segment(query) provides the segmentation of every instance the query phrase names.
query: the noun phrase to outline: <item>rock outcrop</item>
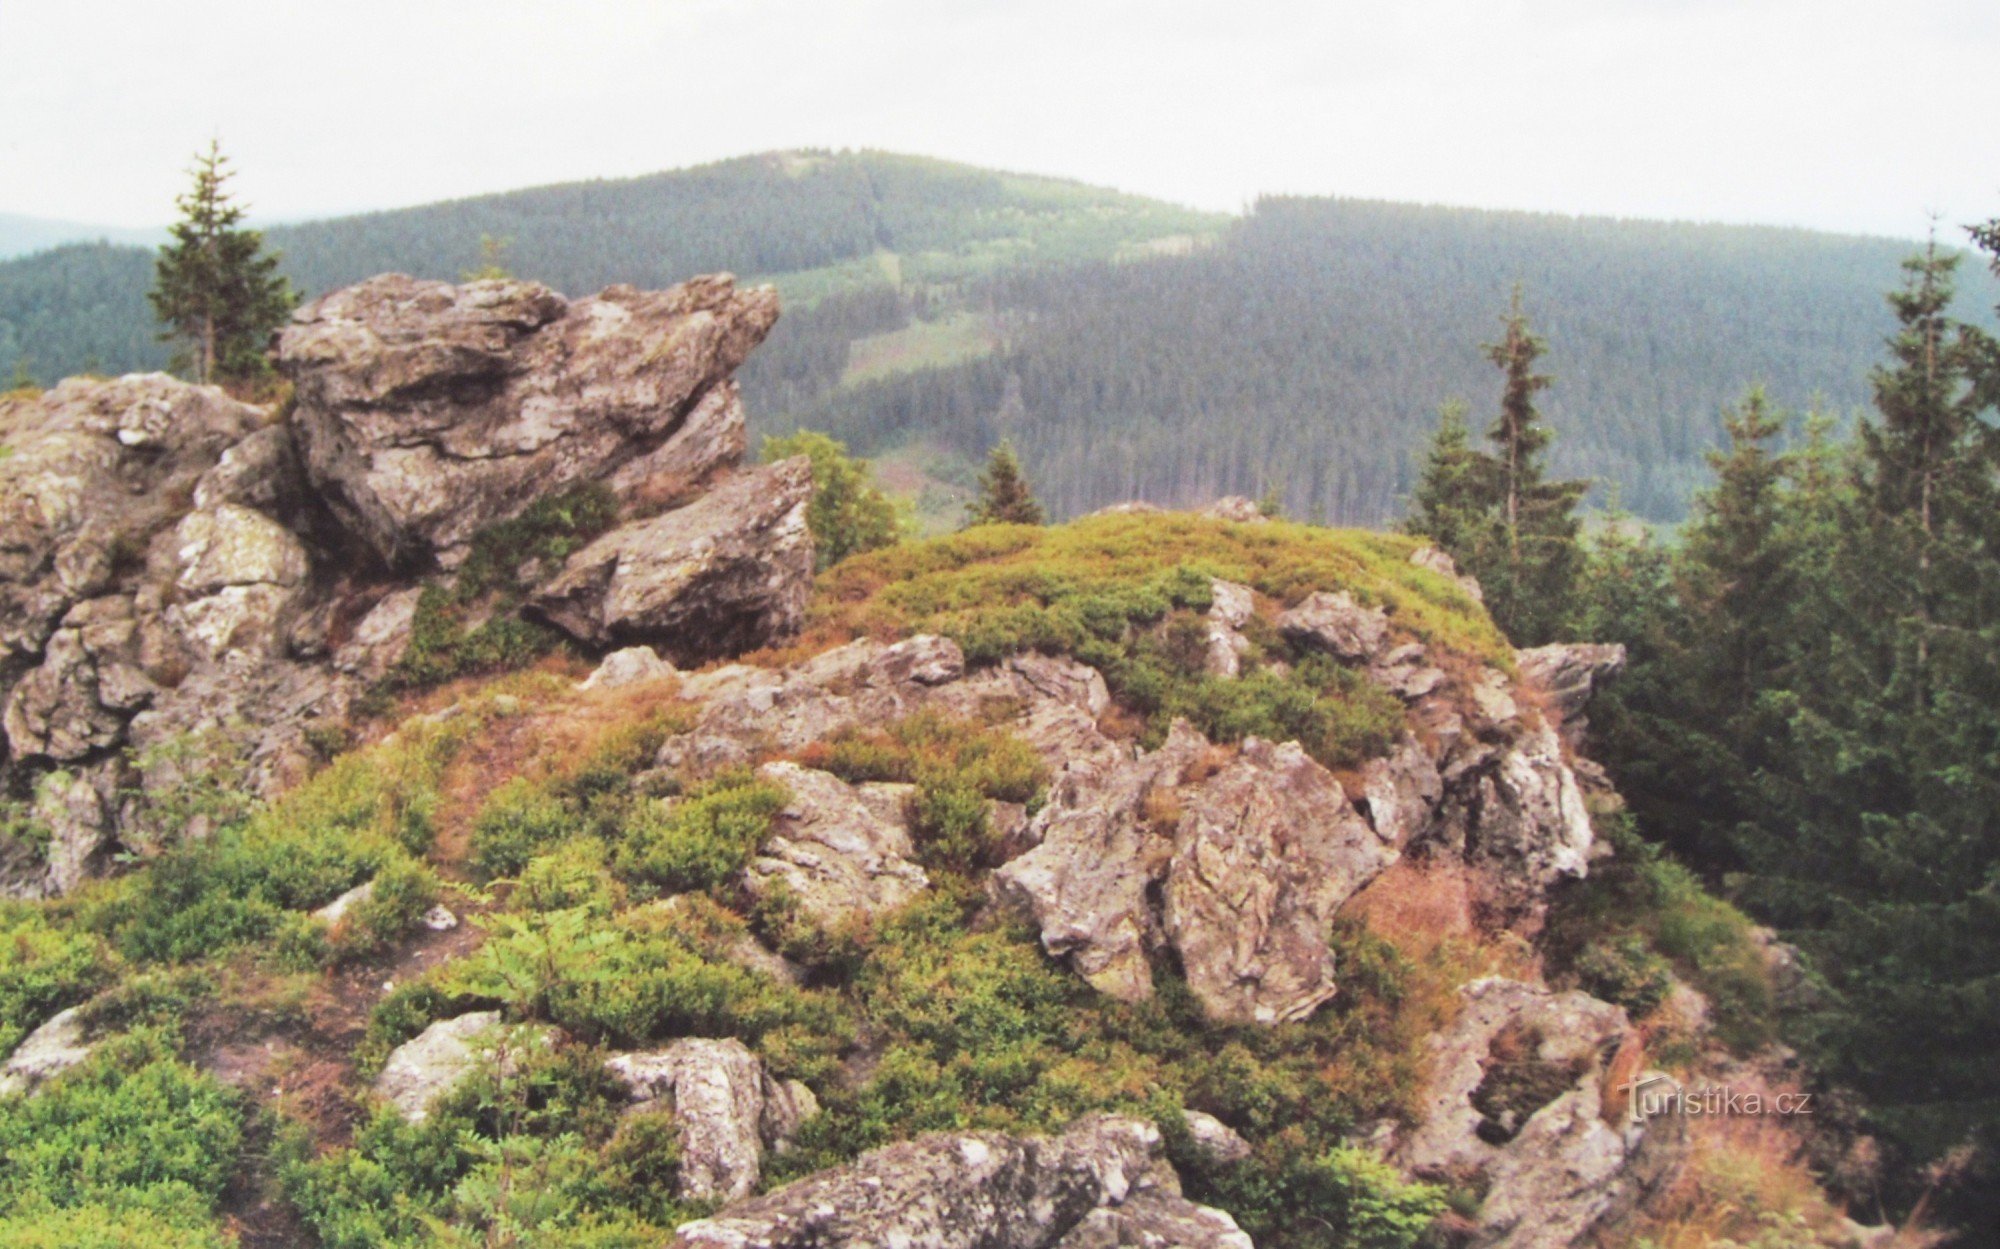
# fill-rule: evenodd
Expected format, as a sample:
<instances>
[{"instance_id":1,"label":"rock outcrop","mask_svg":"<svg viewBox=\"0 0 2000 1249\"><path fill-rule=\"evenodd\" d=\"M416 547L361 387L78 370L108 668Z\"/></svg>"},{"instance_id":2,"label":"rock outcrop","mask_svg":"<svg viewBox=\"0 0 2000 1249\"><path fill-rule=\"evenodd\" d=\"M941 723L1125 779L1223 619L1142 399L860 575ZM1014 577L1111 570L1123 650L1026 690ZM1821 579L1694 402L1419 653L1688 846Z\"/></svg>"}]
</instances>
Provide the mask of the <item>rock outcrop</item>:
<instances>
[{"instance_id":1,"label":"rock outcrop","mask_svg":"<svg viewBox=\"0 0 2000 1249\"><path fill-rule=\"evenodd\" d=\"M1622 672L1627 662L1626 649L1622 644L1596 644L1561 643L1516 651L1516 663L1523 679L1541 690L1549 707L1560 720L1563 739L1574 748L1582 747L1589 724L1583 712L1595 691Z\"/></svg>"},{"instance_id":2,"label":"rock outcrop","mask_svg":"<svg viewBox=\"0 0 2000 1249\"><path fill-rule=\"evenodd\" d=\"M689 506L613 529L570 556L560 571L533 591L531 612L596 648L650 644L677 664L691 664L752 649L793 633L803 619L814 563L813 542L805 520L812 487L810 460L798 457L739 473Z\"/></svg>"},{"instance_id":3,"label":"rock outcrop","mask_svg":"<svg viewBox=\"0 0 2000 1249\"><path fill-rule=\"evenodd\" d=\"M1431 1076L1420 1122L1394 1144L1393 1159L1417 1174L1476 1181L1485 1193L1475 1219L1480 1249L1560 1249L1627 1211L1674 1169L1685 1147L1685 1123L1672 1115L1639 1120L1621 1111L1632 1091L1611 1086L1613 1054L1633 1036L1623 1010L1575 991L1562 993L1512 980L1489 977L1463 988L1463 1013L1450 1029L1433 1038Z\"/></svg>"},{"instance_id":4,"label":"rock outcrop","mask_svg":"<svg viewBox=\"0 0 2000 1249\"><path fill-rule=\"evenodd\" d=\"M760 1179L765 1154L788 1147L801 1124L818 1111L817 1101L803 1083L773 1080L757 1057L737 1039L688 1038L656 1052L617 1055L606 1061L606 1069L628 1089L633 1110L670 1109L679 1131L680 1154L677 1195L686 1200L739 1200L753 1191Z\"/></svg>"},{"instance_id":5,"label":"rock outcrop","mask_svg":"<svg viewBox=\"0 0 2000 1249\"><path fill-rule=\"evenodd\" d=\"M886 811L837 776L781 761L758 768L758 777L784 788L789 797L743 880L752 897L763 899L780 890L823 929L838 930L886 914L908 902L930 884L925 871L914 862L914 847L900 810Z\"/></svg>"},{"instance_id":6,"label":"rock outcrop","mask_svg":"<svg viewBox=\"0 0 2000 1249\"><path fill-rule=\"evenodd\" d=\"M573 302L531 282L493 281L454 286L388 274L306 306L279 337L279 364L296 389L283 415L159 374L66 382L43 395L0 400L0 797L27 803L49 846L0 845L0 895L64 893L124 850L142 852L207 831L204 824L165 826L144 800L208 760L229 769L228 789L266 795L302 777L317 760L310 729L346 720L357 700L405 655L428 579L461 563L478 533L574 487L603 487L625 519L558 570L515 569L546 615L589 649L646 641L681 662L712 659L778 639L800 622L813 567L805 460L736 472L744 447L744 416L732 373L776 320L775 292L738 289L725 274L654 293L616 287Z\"/></svg>"},{"instance_id":7,"label":"rock outcrop","mask_svg":"<svg viewBox=\"0 0 2000 1249\"><path fill-rule=\"evenodd\" d=\"M1374 658L1383 648L1389 633L1388 616L1382 609L1361 607L1347 591L1314 593L1279 617L1278 626L1286 637L1310 649L1321 651L1345 662L1364 663Z\"/></svg>"},{"instance_id":8,"label":"rock outcrop","mask_svg":"<svg viewBox=\"0 0 2000 1249\"><path fill-rule=\"evenodd\" d=\"M928 1249L1092 1249L1101 1246L1157 1244L1195 1249L1250 1249L1251 1243L1227 1214L1192 1203L1180 1195L1178 1179L1163 1158L1160 1134L1149 1122L1112 1116L1087 1116L1056 1137L1011 1136L994 1133L932 1134L870 1152L851 1162L680 1227L673 1244L687 1249L791 1249L860 1244L924 1246Z\"/></svg>"},{"instance_id":9,"label":"rock outcrop","mask_svg":"<svg viewBox=\"0 0 2000 1249\"><path fill-rule=\"evenodd\" d=\"M744 415L731 375L777 321L777 296L769 286L740 291L728 275L700 278L659 293L612 286L593 298L570 301L536 283L502 280L453 285L390 274L330 294L300 309L279 338L279 366L296 388L295 428L307 471L344 525L391 565L462 561L475 534L543 497L585 484L607 483L623 500L653 509L690 498L712 475L741 459Z\"/></svg>"},{"instance_id":10,"label":"rock outcrop","mask_svg":"<svg viewBox=\"0 0 2000 1249\"><path fill-rule=\"evenodd\" d=\"M1178 723L1162 748L1114 768L1076 801L1050 803L1030 827L1034 848L995 872L995 892L1032 916L1050 953L1062 956L1096 988L1122 1000L1142 1000L1153 991L1149 955L1170 946L1181 960L1191 990L1211 1018L1227 1022L1277 1023L1303 1018L1333 995L1337 982L1327 935L1335 909L1397 856L1351 806L1335 777L1293 742L1279 746L1252 738L1206 775L1191 777L1197 763L1208 761L1211 745L1185 723Z\"/></svg>"}]
</instances>

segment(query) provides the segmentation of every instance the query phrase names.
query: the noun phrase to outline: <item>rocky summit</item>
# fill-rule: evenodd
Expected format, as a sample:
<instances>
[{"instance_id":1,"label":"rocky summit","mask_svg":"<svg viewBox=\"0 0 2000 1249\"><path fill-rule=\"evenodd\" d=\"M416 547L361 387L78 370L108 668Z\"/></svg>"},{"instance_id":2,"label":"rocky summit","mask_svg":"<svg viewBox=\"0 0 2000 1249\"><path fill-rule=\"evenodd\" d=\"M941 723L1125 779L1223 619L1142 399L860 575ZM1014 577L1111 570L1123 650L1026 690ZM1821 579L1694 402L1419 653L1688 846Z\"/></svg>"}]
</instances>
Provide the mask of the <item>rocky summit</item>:
<instances>
[{"instance_id":1,"label":"rocky summit","mask_svg":"<svg viewBox=\"0 0 2000 1249\"><path fill-rule=\"evenodd\" d=\"M684 661L782 638L800 624L814 560L803 513L811 485L802 462L743 470L744 414L731 374L777 319L776 294L712 276L659 293L616 288L574 303L537 284L494 280L458 287L388 274L302 307L278 339L278 364L295 389L282 411L265 410L161 374L68 382L42 395L7 399L0 410L0 684L5 734L0 781L31 799L52 840L46 856L0 845L5 890L24 895L66 892L122 851L145 853L182 830L159 828L137 793L167 785L185 746L228 731L257 793L276 794L312 766L311 731L345 723L353 704L410 646L422 590L445 593L476 540L549 498L587 488L606 492L613 523L567 562L528 570L540 617L588 646L647 642Z\"/></svg>"},{"instance_id":2,"label":"rocky summit","mask_svg":"<svg viewBox=\"0 0 2000 1249\"><path fill-rule=\"evenodd\" d=\"M1621 840L1620 800L1589 760L1588 704L1625 664L1621 647L1510 648L1451 559L1415 539L1285 523L1238 499L1192 514L1128 505L1061 526L990 525L856 553L816 575L815 464L804 456L748 466L736 370L774 325L776 296L721 276L571 300L531 282L434 283L387 274L302 307L276 341L289 397L267 408L162 375L82 380L0 401L0 791L0 909L1 1113L147 1082L149 1106L200 1107L203 1201L151 1194L199 1230L224 1217L255 1244L419 1245L442 1233L532 1244L1069 1249L1117 1246L1540 1249L1629 1243L1685 1224L1686 1187L1739 1139L1633 1110L1633 1087L1727 1070L1789 1088L1784 1056L1746 1014L1785 950ZM245 1145L252 1104L284 1124L282 1148Z\"/></svg>"}]
</instances>

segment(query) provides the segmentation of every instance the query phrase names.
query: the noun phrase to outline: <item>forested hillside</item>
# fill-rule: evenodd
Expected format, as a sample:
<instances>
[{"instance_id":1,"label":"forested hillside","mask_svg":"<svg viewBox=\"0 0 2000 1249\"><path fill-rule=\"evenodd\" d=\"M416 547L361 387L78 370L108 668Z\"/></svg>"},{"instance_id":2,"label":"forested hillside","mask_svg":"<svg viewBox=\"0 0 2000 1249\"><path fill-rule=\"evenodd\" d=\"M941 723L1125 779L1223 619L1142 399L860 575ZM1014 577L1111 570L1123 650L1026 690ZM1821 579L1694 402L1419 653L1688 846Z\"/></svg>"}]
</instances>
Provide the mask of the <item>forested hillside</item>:
<instances>
[{"instance_id":1,"label":"forested hillside","mask_svg":"<svg viewBox=\"0 0 2000 1249\"><path fill-rule=\"evenodd\" d=\"M1011 437L1055 515L1070 515L1133 496L1186 504L1224 493L1277 494L1298 515L1372 524L1397 515L1440 401L1463 396L1481 421L1494 385L1479 352L1516 282L1550 347L1557 470L1615 484L1624 505L1649 518L1677 519L1716 439L1720 404L1760 380L1780 402L1848 410L1864 400L1864 372L1893 326L1881 300L1910 244L1781 230L1646 223L1316 199L1268 199L1237 221L1071 183L883 154L778 153L638 179L570 184L270 230L292 279L308 296L388 269L452 280L489 262L576 294L619 281L652 288L721 268L779 282L787 317L743 377L753 419L763 432L826 428L872 456L915 445L930 472L958 476L999 437ZM0 377L22 360L35 377L159 366L143 295L151 260L141 249L88 246L0 263ZM1992 306L1982 289L1968 292L1967 312Z\"/></svg>"}]
</instances>

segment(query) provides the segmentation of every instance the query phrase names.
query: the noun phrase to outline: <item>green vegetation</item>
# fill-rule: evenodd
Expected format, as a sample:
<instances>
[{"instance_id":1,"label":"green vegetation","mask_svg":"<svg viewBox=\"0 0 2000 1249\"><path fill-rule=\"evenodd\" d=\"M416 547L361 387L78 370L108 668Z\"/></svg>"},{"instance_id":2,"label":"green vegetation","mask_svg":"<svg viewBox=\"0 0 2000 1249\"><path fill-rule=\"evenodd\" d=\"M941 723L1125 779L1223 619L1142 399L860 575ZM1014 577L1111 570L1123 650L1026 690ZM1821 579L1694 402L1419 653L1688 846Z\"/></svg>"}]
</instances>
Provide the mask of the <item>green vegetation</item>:
<instances>
[{"instance_id":1,"label":"green vegetation","mask_svg":"<svg viewBox=\"0 0 2000 1249\"><path fill-rule=\"evenodd\" d=\"M1578 622L1591 637L1627 643L1632 670L1592 712L1593 729L1643 829L1728 886L1737 903L1799 945L1826 980L1793 1025L1820 1071L1869 1100L1871 1128L1889 1143L1905 1209L1933 1184L1914 1166L1958 1150L1957 1183L1925 1199L1971 1226L1991 1226L2000 1154L2000 1084L1987 1039L2000 1024L2000 911L1994 907L2000 864L1994 745L2000 741L2000 598L2000 482L1993 457L1994 401L2000 397L2000 350L1986 331L1952 316L1956 256L1932 248L1906 264L1906 284L1889 299L1899 328L1872 379L1876 410L1842 443L1825 420L1809 420L1801 443L1783 446L1791 420L1758 391L1725 415L1730 444L1710 457L1715 476L1674 550L1616 531L1596 543ZM1660 954L1714 960L1702 948L1734 923L1696 903L1694 886L1654 863L1630 880L1682 919L1654 934ZM1718 960L1729 982L1714 988L1726 1010L1760 992L1740 947ZM1577 971L1643 988L1644 968L1599 963ZM2000 239L1991 225L1978 238L1991 249Z\"/></svg>"},{"instance_id":2,"label":"green vegetation","mask_svg":"<svg viewBox=\"0 0 2000 1249\"><path fill-rule=\"evenodd\" d=\"M592 483L538 500L518 516L490 527L476 535L454 581L427 586L421 593L412 622L409 644L386 678L391 689L425 688L464 676L519 668L559 645L558 635L515 614L525 594L516 571L527 561L554 565L617 521L617 504L607 487ZM479 623L467 625L476 614Z\"/></svg>"},{"instance_id":3,"label":"green vegetation","mask_svg":"<svg viewBox=\"0 0 2000 1249\"><path fill-rule=\"evenodd\" d=\"M1036 500L1023 472L1018 456L1010 442L1002 440L990 453L979 483L979 496L968 509L968 525L1011 524L1040 525L1046 522L1046 512Z\"/></svg>"},{"instance_id":4,"label":"green vegetation","mask_svg":"<svg viewBox=\"0 0 2000 1249\"><path fill-rule=\"evenodd\" d=\"M288 281L278 273L279 257L264 252L262 233L241 225L246 210L232 201L224 185L233 176L215 140L205 152L197 154L191 189L175 203L183 217L171 229L171 242L159 248L150 300L157 318L166 326L163 337L184 345L179 359L197 381L250 379L268 372L266 343L298 301Z\"/></svg>"},{"instance_id":5,"label":"green vegetation","mask_svg":"<svg viewBox=\"0 0 2000 1249\"><path fill-rule=\"evenodd\" d=\"M760 456L766 464L798 455L808 456L812 463L813 495L808 511L808 526L814 538L816 566L822 570L854 554L888 545L901 537L907 525L894 503L875 485L869 464L848 456L846 446L820 434L805 430L785 438L764 438Z\"/></svg>"},{"instance_id":6,"label":"green vegetation","mask_svg":"<svg viewBox=\"0 0 2000 1249\"><path fill-rule=\"evenodd\" d=\"M1528 328L1517 286L1501 342L1484 349L1505 375L1500 412L1489 430L1492 452L1471 449L1461 409L1446 406L1404 528L1432 540L1483 586L1488 614L1517 645L1534 646L1557 640L1571 616L1583 557L1577 508L1590 482L1546 480L1544 456L1552 437L1535 406L1535 396L1551 384L1551 378L1533 371L1547 344Z\"/></svg>"},{"instance_id":7,"label":"green vegetation","mask_svg":"<svg viewBox=\"0 0 2000 1249\"><path fill-rule=\"evenodd\" d=\"M117 962L98 937L53 925L44 910L26 903L0 902L0 1055L11 1051L27 1033L63 1008L74 1006L113 978Z\"/></svg>"},{"instance_id":8,"label":"green vegetation","mask_svg":"<svg viewBox=\"0 0 2000 1249\"><path fill-rule=\"evenodd\" d=\"M0 1244L36 1246L117 1246L123 1249L177 1249L181 1246L221 1247L232 1242L214 1222L214 1211L242 1143L242 1111L233 1093L176 1058L171 1035L143 1030L106 1041L85 1063L60 1077L33 1098L0 1098Z\"/></svg>"},{"instance_id":9,"label":"green vegetation","mask_svg":"<svg viewBox=\"0 0 2000 1249\"><path fill-rule=\"evenodd\" d=\"M1508 664L1509 654L1494 627L1456 585L1407 562L1415 543L1395 536L1318 529L1279 522L1244 525L1191 516L1105 516L1057 527L989 526L857 557L826 574L821 585L808 645L855 636L934 632L953 638L975 664L1033 650L1069 653L1101 670L1119 701L1144 721L1150 739L1161 738L1174 717L1185 717L1216 740L1234 741L1253 734L1277 740L1297 739L1331 767L1353 764L1385 749L1401 726L1401 706L1391 695L1342 667L1292 652L1273 628L1254 621L1249 635L1256 644L1242 680L1220 679L1202 672L1199 613L1209 607L1211 577L1240 582L1279 603L1293 602L1321 586L1346 586L1362 601L1384 605L1396 627L1430 643ZM1274 658L1288 661L1283 672L1268 665Z\"/></svg>"}]
</instances>

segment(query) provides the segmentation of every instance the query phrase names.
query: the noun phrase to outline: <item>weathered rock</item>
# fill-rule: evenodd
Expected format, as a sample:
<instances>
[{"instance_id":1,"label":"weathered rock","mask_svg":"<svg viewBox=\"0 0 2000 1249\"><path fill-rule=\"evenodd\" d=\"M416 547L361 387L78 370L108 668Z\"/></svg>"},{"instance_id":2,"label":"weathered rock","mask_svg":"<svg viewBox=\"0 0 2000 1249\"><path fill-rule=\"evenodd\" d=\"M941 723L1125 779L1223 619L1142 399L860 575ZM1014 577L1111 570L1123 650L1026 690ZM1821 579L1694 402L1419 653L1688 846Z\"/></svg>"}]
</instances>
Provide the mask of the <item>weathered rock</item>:
<instances>
[{"instance_id":1,"label":"weathered rock","mask_svg":"<svg viewBox=\"0 0 2000 1249\"><path fill-rule=\"evenodd\" d=\"M410 1122L420 1122L428 1116L431 1103L488 1060L488 1050L505 1032L499 1011L472 1012L430 1024L421 1034L393 1050L374 1084L374 1091Z\"/></svg>"},{"instance_id":2,"label":"weathered rock","mask_svg":"<svg viewBox=\"0 0 2000 1249\"><path fill-rule=\"evenodd\" d=\"M736 1200L748 1195L758 1184L766 1151L786 1146L804 1120L817 1112L817 1101L804 1085L773 1080L760 1060L737 1039L681 1039L662 1051L613 1056L605 1068L627 1088L637 1110L662 1104L671 1109L679 1131L681 1150L677 1195L685 1200Z\"/></svg>"},{"instance_id":3,"label":"weathered rock","mask_svg":"<svg viewBox=\"0 0 2000 1249\"><path fill-rule=\"evenodd\" d=\"M1254 614L1254 593L1249 587L1212 578L1211 583L1212 602L1206 616L1207 627L1205 661L1206 670L1214 675L1234 678L1240 673L1242 656L1250 645L1240 632Z\"/></svg>"},{"instance_id":4,"label":"weathered rock","mask_svg":"<svg viewBox=\"0 0 2000 1249\"><path fill-rule=\"evenodd\" d=\"M353 907L366 901L374 895L375 880L370 879L345 891L330 902L312 912L313 917L330 926L337 925Z\"/></svg>"},{"instance_id":5,"label":"weathered rock","mask_svg":"<svg viewBox=\"0 0 2000 1249\"><path fill-rule=\"evenodd\" d=\"M1523 680L1542 690L1549 708L1560 719L1563 738L1574 748L1582 746L1588 725L1584 711L1594 692L1622 672L1626 663L1626 648L1621 644L1559 643L1515 652L1517 666Z\"/></svg>"},{"instance_id":6,"label":"weathered rock","mask_svg":"<svg viewBox=\"0 0 2000 1249\"><path fill-rule=\"evenodd\" d=\"M1428 827L1443 795L1443 782L1431 753L1414 735L1406 732L1389 755L1369 760L1362 767L1364 815L1386 844L1399 850L1420 837Z\"/></svg>"},{"instance_id":7,"label":"weathered rock","mask_svg":"<svg viewBox=\"0 0 2000 1249\"><path fill-rule=\"evenodd\" d=\"M1395 850L1352 809L1338 781L1295 742L1276 745L1250 737L1230 762L1206 780L1183 788L1165 887L1164 927L1207 1017L1221 1022L1273 1024L1305 1018L1333 995L1336 985L1328 934L1335 910L1398 856Z\"/></svg>"},{"instance_id":8,"label":"weathered rock","mask_svg":"<svg viewBox=\"0 0 2000 1249\"><path fill-rule=\"evenodd\" d=\"M738 290L729 276L699 278L659 293L617 287L572 302L533 282L485 281L456 286L386 274L324 297L299 310L279 338L279 365L297 388L293 423L309 477L347 529L360 535L391 565L432 559L453 567L478 531L521 511L538 498L587 483L608 482L634 503L656 506L683 498L743 453L742 412L730 375L769 331L779 311L774 289Z\"/></svg>"},{"instance_id":9,"label":"weathered rock","mask_svg":"<svg viewBox=\"0 0 2000 1249\"><path fill-rule=\"evenodd\" d=\"M1038 750L1057 775L1056 788L1067 775L1090 773L1130 755L1098 730L1096 720L1109 706L1110 696L1099 673L1074 661L1039 655L1020 656L967 677L962 652L948 639L921 634L890 645L861 639L780 670L733 665L684 677L680 697L701 703L693 729L665 742L656 760L659 767L704 773L752 762L759 751L791 753L849 729L879 727L924 709L999 723Z\"/></svg>"},{"instance_id":10,"label":"weathered rock","mask_svg":"<svg viewBox=\"0 0 2000 1249\"><path fill-rule=\"evenodd\" d=\"M993 1133L932 1134L869 1152L848 1165L825 1171L678 1229L674 1244L692 1249L805 1249L841 1245L893 1245L919 1249L1045 1249L1057 1245L1085 1246L1149 1244L1248 1249L1249 1241L1226 1215L1180 1198L1177 1178L1162 1158L1158 1129L1137 1119L1092 1115L1055 1137L1010 1136Z\"/></svg>"},{"instance_id":11,"label":"weathered rock","mask_svg":"<svg viewBox=\"0 0 2000 1249\"><path fill-rule=\"evenodd\" d=\"M1314 593L1278 617L1278 626L1286 637L1302 645L1324 652L1344 662L1364 663L1376 657L1382 650L1388 638L1388 619L1382 608L1361 608L1347 591Z\"/></svg>"},{"instance_id":12,"label":"weathered rock","mask_svg":"<svg viewBox=\"0 0 2000 1249\"><path fill-rule=\"evenodd\" d=\"M1594 836L1583 795L1572 771L1564 763L1555 731L1542 724L1528 731L1500 759L1497 767L1477 781L1476 814L1465 850L1468 861L1490 864L1504 888L1525 902L1538 901L1556 878L1585 876Z\"/></svg>"},{"instance_id":13,"label":"weathered rock","mask_svg":"<svg viewBox=\"0 0 2000 1249\"><path fill-rule=\"evenodd\" d=\"M79 1008L73 1007L57 1013L22 1040L0 1068L0 1097L29 1092L62 1072L83 1062L94 1047L87 1042Z\"/></svg>"},{"instance_id":14,"label":"weathered rock","mask_svg":"<svg viewBox=\"0 0 2000 1249\"><path fill-rule=\"evenodd\" d=\"M378 680L391 671L406 652L411 639L417 608L423 592L421 587L412 586L383 595L355 625L351 638L333 656L335 669L371 682Z\"/></svg>"},{"instance_id":15,"label":"weathered rock","mask_svg":"<svg viewBox=\"0 0 2000 1249\"><path fill-rule=\"evenodd\" d=\"M651 647L637 646L615 651L605 657L591 675L579 685L583 690L610 690L676 675L677 669L658 655Z\"/></svg>"},{"instance_id":16,"label":"weathered rock","mask_svg":"<svg viewBox=\"0 0 2000 1249\"><path fill-rule=\"evenodd\" d=\"M1368 670L1369 678L1407 703L1416 703L1443 688L1448 680L1446 672L1428 663L1428 656L1421 644L1409 643L1392 649L1378 657Z\"/></svg>"},{"instance_id":17,"label":"weathered rock","mask_svg":"<svg viewBox=\"0 0 2000 1249\"><path fill-rule=\"evenodd\" d=\"M1034 848L1000 868L993 878L996 897L1027 912L1039 928L1046 950L1063 958L1095 988L1121 1000L1141 1000L1153 990L1148 954L1167 945L1176 950L1193 993L1211 1019L1275 1024L1307 1016L1335 992L1334 967L1326 935L1336 908L1396 858L1396 851L1351 807L1334 776L1292 743L1279 746L1249 738L1227 763L1195 782L1186 779L1191 766L1210 750L1207 742L1182 721L1161 749L1080 781L1051 800L1030 827Z\"/></svg>"},{"instance_id":18,"label":"weathered rock","mask_svg":"<svg viewBox=\"0 0 2000 1249\"><path fill-rule=\"evenodd\" d=\"M30 817L50 833L44 856L44 870L39 880L24 872L20 894L60 896L76 888L99 870L114 841L118 775L114 764L100 763L78 769L53 771L42 777L36 786Z\"/></svg>"},{"instance_id":19,"label":"weathered rock","mask_svg":"<svg viewBox=\"0 0 2000 1249\"><path fill-rule=\"evenodd\" d=\"M1084 787L1055 797L1034 819L1029 837L1036 847L998 869L992 879L996 897L1030 915L1049 954L1067 959L1072 968L1097 990L1121 1001L1144 1000L1154 991L1147 954L1161 943L1159 920L1150 893L1166 875L1175 855L1174 827L1180 815L1173 795L1185 769L1205 750L1208 743L1183 722L1177 722L1161 749L1118 765Z\"/></svg>"},{"instance_id":20,"label":"weathered rock","mask_svg":"<svg viewBox=\"0 0 2000 1249\"><path fill-rule=\"evenodd\" d=\"M1201 1111L1189 1110L1183 1112L1183 1117L1194 1151L1205 1161L1211 1164L1224 1164L1240 1161L1251 1154L1252 1146L1241 1135L1214 1116Z\"/></svg>"},{"instance_id":21,"label":"weathered rock","mask_svg":"<svg viewBox=\"0 0 2000 1249\"><path fill-rule=\"evenodd\" d=\"M759 899L781 888L821 927L833 929L878 916L906 903L930 883L925 871L913 862L914 847L902 822L884 818L836 776L783 761L758 768L759 778L783 787L790 797L744 876L745 887Z\"/></svg>"},{"instance_id":22,"label":"weathered rock","mask_svg":"<svg viewBox=\"0 0 2000 1249\"><path fill-rule=\"evenodd\" d=\"M1431 1076L1419 1124L1397 1145L1394 1160L1421 1175L1482 1176L1485 1195L1476 1218L1476 1245L1509 1249L1557 1249L1575 1244L1602 1219L1628 1208L1638 1188L1657 1188L1678 1162L1678 1120L1639 1120L1607 1111L1607 1100L1630 1092L1605 1088L1609 1054L1629 1033L1624 1011L1578 992L1561 993L1516 981L1489 977L1463 988L1464 1010L1449 1030L1434 1037Z\"/></svg>"},{"instance_id":23,"label":"weathered rock","mask_svg":"<svg viewBox=\"0 0 2000 1249\"><path fill-rule=\"evenodd\" d=\"M737 653L784 638L801 624L813 570L813 546L805 515L811 492L811 463L803 456L740 472L690 506L613 529L571 556L559 573L532 593L531 611L593 647L649 643L682 665Z\"/></svg>"},{"instance_id":24,"label":"weathered rock","mask_svg":"<svg viewBox=\"0 0 2000 1249\"><path fill-rule=\"evenodd\" d=\"M10 693L2 719L9 746L16 758L44 758L58 762L77 761L119 742L128 715L105 701L96 662L87 649L80 628L64 628L49 638L41 664L22 678Z\"/></svg>"}]
</instances>

